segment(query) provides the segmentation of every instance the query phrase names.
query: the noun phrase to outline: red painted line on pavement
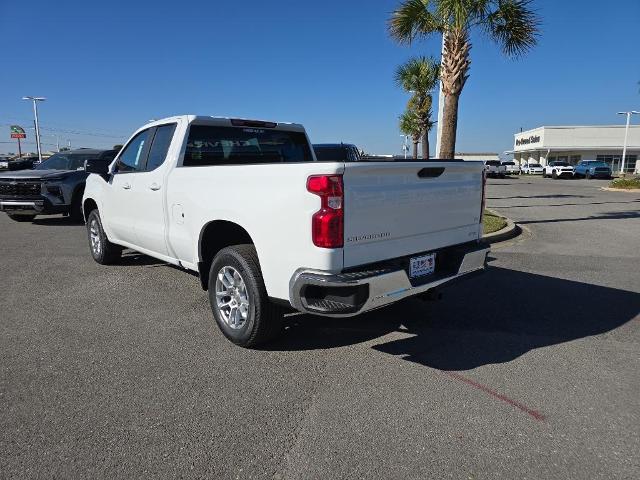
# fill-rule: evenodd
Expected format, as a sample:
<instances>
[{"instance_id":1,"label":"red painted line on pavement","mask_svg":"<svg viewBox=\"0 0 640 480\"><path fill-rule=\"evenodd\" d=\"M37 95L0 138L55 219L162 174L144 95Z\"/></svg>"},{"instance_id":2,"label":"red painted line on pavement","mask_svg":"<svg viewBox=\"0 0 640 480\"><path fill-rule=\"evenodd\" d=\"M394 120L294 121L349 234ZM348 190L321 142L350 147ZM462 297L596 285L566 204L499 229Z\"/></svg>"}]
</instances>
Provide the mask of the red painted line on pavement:
<instances>
[{"instance_id":1,"label":"red painted line on pavement","mask_svg":"<svg viewBox=\"0 0 640 480\"><path fill-rule=\"evenodd\" d=\"M444 374L457 380L467 384L488 394L523 411L536 420L541 421L545 420L545 416L535 410L531 409L520 403L504 395L499 393L492 389L473 380L455 372L443 371Z\"/></svg>"}]
</instances>

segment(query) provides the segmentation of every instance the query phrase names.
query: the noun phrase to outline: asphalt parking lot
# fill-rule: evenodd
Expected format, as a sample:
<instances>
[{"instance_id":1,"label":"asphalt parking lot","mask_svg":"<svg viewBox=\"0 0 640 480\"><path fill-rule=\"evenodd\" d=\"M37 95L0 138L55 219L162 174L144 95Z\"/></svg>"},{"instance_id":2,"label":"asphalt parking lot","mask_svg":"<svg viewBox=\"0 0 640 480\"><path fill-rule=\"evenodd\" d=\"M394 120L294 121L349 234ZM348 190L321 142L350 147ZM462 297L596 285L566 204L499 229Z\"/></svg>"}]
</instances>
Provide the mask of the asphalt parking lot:
<instances>
[{"instance_id":1,"label":"asphalt parking lot","mask_svg":"<svg viewBox=\"0 0 640 480\"><path fill-rule=\"evenodd\" d=\"M95 264L89 255L84 228L59 217L37 219L34 224L17 224L1 213L0 220L0 478L106 478L175 477L308 479L367 478L520 478L640 478L640 194L600 191L604 183L524 177L489 181L488 205L523 225L522 236L494 247L487 273L446 290L442 302L426 303L412 300L350 320L330 320L299 315L290 317L284 337L265 350L244 350L224 340L212 320L207 300L194 276L139 255L128 254L120 266L103 267Z\"/></svg>"}]
</instances>

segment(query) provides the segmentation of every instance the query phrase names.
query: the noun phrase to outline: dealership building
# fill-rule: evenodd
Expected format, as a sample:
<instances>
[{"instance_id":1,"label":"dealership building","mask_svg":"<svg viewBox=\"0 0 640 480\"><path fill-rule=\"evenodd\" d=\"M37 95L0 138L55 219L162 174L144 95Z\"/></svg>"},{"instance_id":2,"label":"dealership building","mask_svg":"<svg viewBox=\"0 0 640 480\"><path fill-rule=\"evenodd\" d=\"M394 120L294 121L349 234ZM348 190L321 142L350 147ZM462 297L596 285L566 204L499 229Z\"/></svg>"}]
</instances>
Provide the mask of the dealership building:
<instances>
[{"instance_id":1,"label":"dealership building","mask_svg":"<svg viewBox=\"0 0 640 480\"><path fill-rule=\"evenodd\" d=\"M581 161L588 160L604 161L610 165L613 172L620 172L625 132L625 125L604 125L602 126L544 126L514 134L514 150L506 153L513 153L516 164L539 163L543 166L552 161L564 161L574 165ZM630 126L628 134L625 161L625 173L640 173L640 126Z\"/></svg>"}]
</instances>

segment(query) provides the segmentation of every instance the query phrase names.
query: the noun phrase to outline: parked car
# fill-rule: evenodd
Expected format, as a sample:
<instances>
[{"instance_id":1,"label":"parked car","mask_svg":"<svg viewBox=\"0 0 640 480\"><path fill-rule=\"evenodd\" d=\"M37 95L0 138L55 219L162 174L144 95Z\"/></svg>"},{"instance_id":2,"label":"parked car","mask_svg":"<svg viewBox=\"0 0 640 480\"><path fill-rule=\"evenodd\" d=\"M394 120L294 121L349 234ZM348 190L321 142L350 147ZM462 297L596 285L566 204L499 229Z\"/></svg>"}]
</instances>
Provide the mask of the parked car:
<instances>
[{"instance_id":1,"label":"parked car","mask_svg":"<svg viewBox=\"0 0 640 480\"><path fill-rule=\"evenodd\" d=\"M15 158L9 161L8 164L7 169L12 171L32 169L38 164L39 160L38 156L24 156L20 158Z\"/></svg>"},{"instance_id":2,"label":"parked car","mask_svg":"<svg viewBox=\"0 0 640 480\"><path fill-rule=\"evenodd\" d=\"M503 164L501 165L505 167L505 173L508 175L516 175L520 174L520 170L519 166L516 165L514 161L505 161L501 163Z\"/></svg>"},{"instance_id":3,"label":"parked car","mask_svg":"<svg viewBox=\"0 0 640 480\"><path fill-rule=\"evenodd\" d=\"M318 161L343 161L348 162L361 161L361 156L360 152L356 146L352 144L337 143L335 144L313 144L313 148Z\"/></svg>"},{"instance_id":4,"label":"parked car","mask_svg":"<svg viewBox=\"0 0 640 480\"><path fill-rule=\"evenodd\" d=\"M596 178L604 178L609 179L612 175L612 171L610 167L607 163L600 161L581 161L575 166L573 175L578 178L582 177L587 179Z\"/></svg>"},{"instance_id":5,"label":"parked car","mask_svg":"<svg viewBox=\"0 0 640 480\"><path fill-rule=\"evenodd\" d=\"M432 161L422 162L318 162L302 125L251 120L185 115L154 121L137 130L107 169L90 163L83 204L91 255L100 265L116 262L126 247L198 273L202 287L208 291L213 317L224 335L237 345L253 346L268 340L280 331L283 307L311 314L338 317L353 316L420 293L432 299L434 289L459 277L484 269L488 248L481 240L484 197L483 166L481 162Z\"/></svg>"},{"instance_id":6,"label":"parked car","mask_svg":"<svg viewBox=\"0 0 640 480\"><path fill-rule=\"evenodd\" d=\"M0 156L0 170L7 169L8 169L9 162L11 159L10 157L6 156L2 155L4 156Z\"/></svg>"},{"instance_id":7,"label":"parked car","mask_svg":"<svg viewBox=\"0 0 640 480\"><path fill-rule=\"evenodd\" d=\"M543 174L544 169L543 168L541 164L537 163L528 163L530 164L525 164L522 169L522 173L525 174L535 175L539 174Z\"/></svg>"},{"instance_id":8,"label":"parked car","mask_svg":"<svg viewBox=\"0 0 640 480\"><path fill-rule=\"evenodd\" d=\"M85 170L85 162L89 160L102 160L106 165L112 161L116 152L112 150L79 149L57 153L45 160L34 169L5 172L0 175L0 211L5 211L12 220L23 222L31 221L38 215L63 214L70 215L76 221L82 221L81 201L86 179L89 175Z\"/></svg>"},{"instance_id":9,"label":"parked car","mask_svg":"<svg viewBox=\"0 0 640 480\"><path fill-rule=\"evenodd\" d=\"M506 171L506 167L502 165L500 161L494 160L489 160L485 162L485 171L487 176L504 178Z\"/></svg>"},{"instance_id":10,"label":"parked car","mask_svg":"<svg viewBox=\"0 0 640 480\"><path fill-rule=\"evenodd\" d=\"M544 167L542 174L543 178L551 177L554 179L563 178L561 177L569 178L573 178L574 173L574 169L569 163L561 161L553 161Z\"/></svg>"}]
</instances>

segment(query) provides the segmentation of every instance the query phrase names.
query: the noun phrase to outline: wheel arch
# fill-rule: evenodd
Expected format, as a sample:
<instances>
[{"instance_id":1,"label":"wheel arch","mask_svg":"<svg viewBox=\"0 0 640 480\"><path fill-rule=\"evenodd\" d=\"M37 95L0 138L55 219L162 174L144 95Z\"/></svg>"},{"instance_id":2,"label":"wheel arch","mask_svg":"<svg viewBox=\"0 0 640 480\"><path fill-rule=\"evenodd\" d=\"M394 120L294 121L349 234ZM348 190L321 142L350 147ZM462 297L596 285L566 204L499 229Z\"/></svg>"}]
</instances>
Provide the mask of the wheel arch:
<instances>
[{"instance_id":1,"label":"wheel arch","mask_svg":"<svg viewBox=\"0 0 640 480\"><path fill-rule=\"evenodd\" d=\"M83 216L86 223L89 213L95 209L99 209L97 203L94 199L90 198L85 198L82 205L83 209Z\"/></svg>"},{"instance_id":2,"label":"wheel arch","mask_svg":"<svg viewBox=\"0 0 640 480\"><path fill-rule=\"evenodd\" d=\"M242 244L255 244L249 232L242 226L234 222L226 220L213 220L204 225L200 232L198 242L198 269L201 285L204 290L208 290L209 270L214 257L219 251L228 246Z\"/></svg>"}]
</instances>

